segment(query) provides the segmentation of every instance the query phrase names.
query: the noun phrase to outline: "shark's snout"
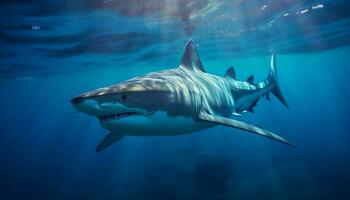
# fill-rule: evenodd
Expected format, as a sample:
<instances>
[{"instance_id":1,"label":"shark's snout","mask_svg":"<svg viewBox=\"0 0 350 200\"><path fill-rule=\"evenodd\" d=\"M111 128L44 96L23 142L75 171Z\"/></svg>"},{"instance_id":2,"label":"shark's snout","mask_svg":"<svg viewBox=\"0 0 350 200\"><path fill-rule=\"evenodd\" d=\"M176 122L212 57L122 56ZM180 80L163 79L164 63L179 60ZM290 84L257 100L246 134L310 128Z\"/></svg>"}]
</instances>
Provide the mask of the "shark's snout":
<instances>
[{"instance_id":1,"label":"shark's snout","mask_svg":"<svg viewBox=\"0 0 350 200\"><path fill-rule=\"evenodd\" d=\"M71 99L71 104L80 112L82 112L91 115L100 116L102 111L103 115L105 111L102 110L100 105L104 98L108 93L103 89L98 89L81 94Z\"/></svg>"},{"instance_id":2,"label":"shark's snout","mask_svg":"<svg viewBox=\"0 0 350 200\"><path fill-rule=\"evenodd\" d=\"M73 97L75 98L71 99L71 102L75 109L76 109L80 112L82 112L90 115L99 116L104 114L103 110L100 107L99 103L93 99L86 98L78 96L79 97Z\"/></svg>"},{"instance_id":3,"label":"shark's snout","mask_svg":"<svg viewBox=\"0 0 350 200\"><path fill-rule=\"evenodd\" d=\"M79 96L77 97L75 97L71 99L71 103L74 107L75 106L83 102L84 100L84 98Z\"/></svg>"}]
</instances>

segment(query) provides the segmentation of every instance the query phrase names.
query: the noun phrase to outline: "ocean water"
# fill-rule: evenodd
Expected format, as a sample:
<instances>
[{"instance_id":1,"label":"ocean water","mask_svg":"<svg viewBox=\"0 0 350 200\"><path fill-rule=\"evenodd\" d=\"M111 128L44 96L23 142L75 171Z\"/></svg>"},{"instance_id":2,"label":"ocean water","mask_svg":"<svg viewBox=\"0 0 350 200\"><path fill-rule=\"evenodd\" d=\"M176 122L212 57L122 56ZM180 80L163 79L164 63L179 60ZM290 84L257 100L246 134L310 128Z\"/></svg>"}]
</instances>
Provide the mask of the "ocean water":
<instances>
[{"instance_id":1,"label":"ocean water","mask_svg":"<svg viewBox=\"0 0 350 200\"><path fill-rule=\"evenodd\" d=\"M218 1L210 0L103 0L42 1L6 0L0 2L0 175L0 199L163 199L231 200L236 199L349 199L350 162L349 107L350 94L349 89L350 21L349 2L344 0L271 0L267 1L249 0ZM110 85L148 72L177 67L185 44L188 39L193 39L197 45L198 52L208 73L223 75L229 66L234 66L239 80L244 80L250 75L254 75L257 81L265 79L269 69L269 55L274 52L277 56L278 79L290 108L286 109L276 98L271 97L271 101L260 100L254 114L248 113L240 118L284 136L298 146L292 148L258 136L230 128L220 126L188 135L165 137L126 137L103 152L95 153L96 147L107 133L95 118L77 112L70 103L71 98L83 92Z\"/></svg>"}]
</instances>

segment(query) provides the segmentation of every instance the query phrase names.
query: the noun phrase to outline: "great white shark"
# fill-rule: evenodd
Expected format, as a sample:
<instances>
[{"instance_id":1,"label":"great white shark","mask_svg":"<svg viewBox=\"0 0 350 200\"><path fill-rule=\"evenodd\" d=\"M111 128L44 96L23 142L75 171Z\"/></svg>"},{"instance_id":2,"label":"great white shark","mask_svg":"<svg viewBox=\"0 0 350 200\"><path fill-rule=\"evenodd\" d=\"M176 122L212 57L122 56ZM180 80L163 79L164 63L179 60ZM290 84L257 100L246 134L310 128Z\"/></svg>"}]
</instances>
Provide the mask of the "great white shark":
<instances>
[{"instance_id":1,"label":"great white shark","mask_svg":"<svg viewBox=\"0 0 350 200\"><path fill-rule=\"evenodd\" d=\"M194 43L191 39L186 46L180 64L178 68L149 73L142 76L136 77L121 83L84 93L72 99L71 102L78 111L97 117L102 127L110 132L97 147L96 151L100 152L127 135L138 136L168 136L186 134L210 128L218 125L222 125L248 131L281 142L290 146L295 146L282 137L252 124L233 119L233 115L240 115L248 111L252 112L258 101L262 97L269 99L269 93L274 94L287 108L288 106L283 96L278 83L274 55L272 55L270 69L267 79L259 83L254 83L254 76L249 76L246 82L237 80L233 66L229 68L223 78L207 73L200 60Z\"/></svg>"}]
</instances>

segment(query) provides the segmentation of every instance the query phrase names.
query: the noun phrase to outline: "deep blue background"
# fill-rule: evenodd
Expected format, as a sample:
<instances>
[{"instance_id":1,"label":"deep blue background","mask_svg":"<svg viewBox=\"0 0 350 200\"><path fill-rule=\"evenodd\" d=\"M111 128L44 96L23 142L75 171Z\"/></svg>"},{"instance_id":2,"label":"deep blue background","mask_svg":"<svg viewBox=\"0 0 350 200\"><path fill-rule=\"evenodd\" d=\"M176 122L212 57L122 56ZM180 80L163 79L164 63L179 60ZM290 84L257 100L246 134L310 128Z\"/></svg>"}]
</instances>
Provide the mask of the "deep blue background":
<instances>
[{"instance_id":1,"label":"deep blue background","mask_svg":"<svg viewBox=\"0 0 350 200\"><path fill-rule=\"evenodd\" d=\"M209 1L198 1L186 11L168 8L167 13L163 4L150 4L141 0L138 5L149 5L134 11L135 1L112 1L106 6L99 1L76 1L72 3L53 1L37 2L29 4L24 1L1 1L0 54L0 199L216 199L349 199L350 157L349 115L349 92L348 77L350 73L349 58L349 13L344 10L348 4L344 1L235 1L228 6L219 4L217 10L206 12L201 9L211 5ZM280 83L290 109L286 109L275 97L269 102L263 99L259 102L255 114L248 113L241 119L261 126L285 137L298 146L294 149L267 139L237 130L221 126L189 135L169 137L127 137L100 154L95 152L96 146L107 133L93 117L76 112L70 104L71 97L86 91L111 84L152 71L176 67L187 38L194 38L204 65L209 73L222 75L229 66L235 66L238 79L243 80L251 74L255 75L257 81L265 79L269 66L269 51L277 53L277 64ZM309 8L323 2L324 8L314 10ZM297 10L311 9L305 15L295 14ZM294 13L288 21L283 18L283 13ZM177 1L179 5L188 5L190 1ZM270 10L261 10L265 3Z\"/></svg>"}]
</instances>

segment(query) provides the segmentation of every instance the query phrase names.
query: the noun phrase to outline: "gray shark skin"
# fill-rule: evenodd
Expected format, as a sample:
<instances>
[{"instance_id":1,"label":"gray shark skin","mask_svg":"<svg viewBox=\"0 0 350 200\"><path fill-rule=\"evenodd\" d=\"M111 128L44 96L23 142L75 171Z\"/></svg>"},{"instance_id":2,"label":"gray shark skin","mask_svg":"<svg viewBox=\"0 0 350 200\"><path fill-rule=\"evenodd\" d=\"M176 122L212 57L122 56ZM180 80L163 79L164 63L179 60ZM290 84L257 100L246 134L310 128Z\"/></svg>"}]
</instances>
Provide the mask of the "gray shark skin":
<instances>
[{"instance_id":1,"label":"gray shark skin","mask_svg":"<svg viewBox=\"0 0 350 200\"><path fill-rule=\"evenodd\" d=\"M232 115L240 115L248 111L252 112L259 99L264 96L268 99L271 91L286 107L287 104L283 97L277 81L274 54L271 59L271 70L266 80L259 83L254 83L253 75L245 81L236 81L234 68L230 67L223 78L206 72L199 58L194 42L190 39L186 46L179 67L167 70L149 73L118 84L88 92L74 98L70 101L78 111L97 117L102 127L110 131L110 132L97 147L96 152L101 151L121 139L126 135L139 136L166 136L186 134L213 127L217 125L223 125L251 132L281 142L290 146L294 146L283 138L268 131L248 123L232 119Z\"/></svg>"}]
</instances>

